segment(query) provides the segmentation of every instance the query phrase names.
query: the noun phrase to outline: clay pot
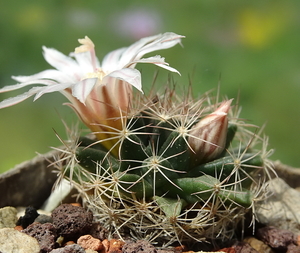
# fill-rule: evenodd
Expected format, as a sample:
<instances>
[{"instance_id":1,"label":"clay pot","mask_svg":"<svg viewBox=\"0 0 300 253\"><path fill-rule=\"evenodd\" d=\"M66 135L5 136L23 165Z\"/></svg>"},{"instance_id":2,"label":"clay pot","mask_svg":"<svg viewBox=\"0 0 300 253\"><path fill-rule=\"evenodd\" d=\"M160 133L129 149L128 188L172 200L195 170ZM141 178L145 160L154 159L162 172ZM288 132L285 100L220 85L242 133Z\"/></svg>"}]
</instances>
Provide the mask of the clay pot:
<instances>
[{"instance_id":1,"label":"clay pot","mask_svg":"<svg viewBox=\"0 0 300 253\"><path fill-rule=\"evenodd\" d=\"M21 206L25 207L30 205L36 207L34 208L39 208L49 196L51 193L52 188L57 178L57 174L53 172L54 168L51 164L54 160L54 156L58 154L58 151L52 151L44 155L40 155L29 161L24 162L18 165L14 168L0 175L0 191L1 195L0 202L0 207L8 206L12 206L16 207Z\"/></svg>"}]
</instances>

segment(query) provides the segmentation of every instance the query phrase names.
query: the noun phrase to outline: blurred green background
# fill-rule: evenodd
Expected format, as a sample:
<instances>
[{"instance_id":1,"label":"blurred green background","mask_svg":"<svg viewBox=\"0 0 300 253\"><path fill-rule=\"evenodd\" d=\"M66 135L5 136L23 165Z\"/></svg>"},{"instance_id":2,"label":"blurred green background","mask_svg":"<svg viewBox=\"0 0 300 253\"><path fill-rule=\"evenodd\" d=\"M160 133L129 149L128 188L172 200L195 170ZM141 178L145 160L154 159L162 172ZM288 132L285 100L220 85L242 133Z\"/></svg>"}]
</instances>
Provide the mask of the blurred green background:
<instances>
[{"instance_id":1,"label":"blurred green background","mask_svg":"<svg viewBox=\"0 0 300 253\"><path fill-rule=\"evenodd\" d=\"M209 0L204 1L198 0L181 1L169 0L151 1L129 0L124 1L42 0L25 1L21 0L12 0L1 4L0 13L0 87L15 84L10 75L30 75L51 67L43 60L41 45L55 48L68 55L78 44L77 39L87 35L95 42L97 55L100 60L106 53L120 47L128 46L141 37L169 31L184 35L183 48L179 46L158 53L165 57L167 62L181 72L181 77L173 75L178 85L188 85L191 75L195 96L217 87L219 80L221 84L221 94L236 98L239 91L241 95L240 104L243 108L241 117L256 125L266 124L265 132L270 138L270 147L276 149L272 159L278 159L287 164L300 167L299 153L300 149L300 52L300 0L290 1L243 1L233 0L219 1ZM71 125L78 120L72 110L62 104L66 100L60 93L45 95L34 103L31 98L22 103L0 111L0 136L1 142L0 151L0 171L5 171L26 160L33 158L38 153L48 152L51 146L58 146L61 142L55 137L54 129L62 138L66 138L65 130L61 118ZM147 64L137 66L143 73L144 90L149 89L156 67ZM0 100L22 93L25 89L0 95ZM169 72L160 69L159 74L163 84L167 79Z\"/></svg>"}]
</instances>

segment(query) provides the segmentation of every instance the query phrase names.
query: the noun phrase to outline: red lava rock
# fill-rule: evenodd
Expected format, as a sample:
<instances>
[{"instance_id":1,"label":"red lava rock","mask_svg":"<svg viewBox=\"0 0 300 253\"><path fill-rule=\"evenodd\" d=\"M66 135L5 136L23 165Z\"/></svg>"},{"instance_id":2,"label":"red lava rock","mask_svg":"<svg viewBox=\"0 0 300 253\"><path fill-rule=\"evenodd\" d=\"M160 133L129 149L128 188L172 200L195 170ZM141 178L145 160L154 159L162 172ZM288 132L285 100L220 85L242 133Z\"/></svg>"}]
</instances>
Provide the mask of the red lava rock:
<instances>
[{"instance_id":1,"label":"red lava rock","mask_svg":"<svg viewBox=\"0 0 300 253\"><path fill-rule=\"evenodd\" d=\"M290 244L287 246L287 250L286 253L300 253L300 246L294 244Z\"/></svg>"},{"instance_id":2,"label":"red lava rock","mask_svg":"<svg viewBox=\"0 0 300 253\"><path fill-rule=\"evenodd\" d=\"M123 253L157 253L157 252L156 248L147 241L143 240L139 240L135 242L129 242L125 243L122 249Z\"/></svg>"},{"instance_id":3,"label":"red lava rock","mask_svg":"<svg viewBox=\"0 0 300 253\"><path fill-rule=\"evenodd\" d=\"M54 249L56 245L56 241L57 237L56 231L54 227L51 223L45 223L43 224L35 222L30 225L25 229L20 232L22 232L35 238L38 242L41 250L40 252L43 253L47 253Z\"/></svg>"},{"instance_id":4,"label":"red lava rock","mask_svg":"<svg viewBox=\"0 0 300 253\"><path fill-rule=\"evenodd\" d=\"M85 251L80 245L76 244L71 244L73 245L68 245L62 248L55 249L50 252L51 253L85 253Z\"/></svg>"},{"instance_id":5,"label":"red lava rock","mask_svg":"<svg viewBox=\"0 0 300 253\"><path fill-rule=\"evenodd\" d=\"M272 226L268 226L270 227L265 227L258 229L257 235L260 239L271 247L275 249L278 249L283 251L286 250L288 245L290 244L294 244L295 240L295 238L294 234L290 231L282 229L278 229Z\"/></svg>"},{"instance_id":6,"label":"red lava rock","mask_svg":"<svg viewBox=\"0 0 300 253\"><path fill-rule=\"evenodd\" d=\"M85 249L91 249L95 251L98 251L102 249L103 247L102 242L98 239L95 238L90 235L83 235L77 240L77 244L78 244L84 248Z\"/></svg>"},{"instance_id":7,"label":"red lava rock","mask_svg":"<svg viewBox=\"0 0 300 253\"><path fill-rule=\"evenodd\" d=\"M53 224L57 231L58 235L63 236L67 240L77 240L80 236L88 233L92 226L93 216L92 212L87 211L82 207L75 206L68 204L63 204L53 210L52 214Z\"/></svg>"},{"instance_id":8,"label":"red lava rock","mask_svg":"<svg viewBox=\"0 0 300 253\"><path fill-rule=\"evenodd\" d=\"M98 223L93 223L91 228L89 232L89 234L95 238L96 238L102 241L107 238L108 233L109 232Z\"/></svg>"}]
</instances>

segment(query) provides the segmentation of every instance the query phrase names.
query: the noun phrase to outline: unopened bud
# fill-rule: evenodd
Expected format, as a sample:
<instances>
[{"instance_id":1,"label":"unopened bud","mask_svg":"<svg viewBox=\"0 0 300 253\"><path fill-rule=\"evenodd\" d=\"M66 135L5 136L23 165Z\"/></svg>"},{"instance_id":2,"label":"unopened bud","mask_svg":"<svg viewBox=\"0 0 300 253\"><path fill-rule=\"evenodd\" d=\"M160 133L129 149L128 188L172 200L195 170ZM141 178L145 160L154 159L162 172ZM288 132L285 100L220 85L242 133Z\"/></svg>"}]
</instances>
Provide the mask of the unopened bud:
<instances>
[{"instance_id":1,"label":"unopened bud","mask_svg":"<svg viewBox=\"0 0 300 253\"><path fill-rule=\"evenodd\" d=\"M228 127L228 119L227 115L231 105L232 99L222 103L217 110L200 120L197 124L193 126L189 134L188 143L191 148L194 159L193 163L196 165L213 160L219 156L225 148L227 131Z\"/></svg>"}]
</instances>

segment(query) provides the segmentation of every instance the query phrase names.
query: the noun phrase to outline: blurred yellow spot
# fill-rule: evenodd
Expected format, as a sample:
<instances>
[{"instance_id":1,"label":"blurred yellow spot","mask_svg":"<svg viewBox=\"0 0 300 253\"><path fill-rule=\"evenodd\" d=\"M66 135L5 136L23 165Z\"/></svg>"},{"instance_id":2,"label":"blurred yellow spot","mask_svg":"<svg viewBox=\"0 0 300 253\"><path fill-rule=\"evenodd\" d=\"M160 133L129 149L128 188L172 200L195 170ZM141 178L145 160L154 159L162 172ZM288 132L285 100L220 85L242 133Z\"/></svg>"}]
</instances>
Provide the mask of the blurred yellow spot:
<instances>
[{"instance_id":1,"label":"blurred yellow spot","mask_svg":"<svg viewBox=\"0 0 300 253\"><path fill-rule=\"evenodd\" d=\"M261 48L265 47L270 44L273 40L283 32L286 25L286 16L279 7L272 10L266 10L248 9L243 11L240 16L240 23L239 34L241 42L246 45L255 48Z\"/></svg>"},{"instance_id":2,"label":"blurred yellow spot","mask_svg":"<svg viewBox=\"0 0 300 253\"><path fill-rule=\"evenodd\" d=\"M16 18L17 26L21 28L23 30L33 30L41 27L45 22L48 15L47 16L47 11L43 8L39 6L28 6L21 11L17 13L16 14Z\"/></svg>"}]
</instances>

